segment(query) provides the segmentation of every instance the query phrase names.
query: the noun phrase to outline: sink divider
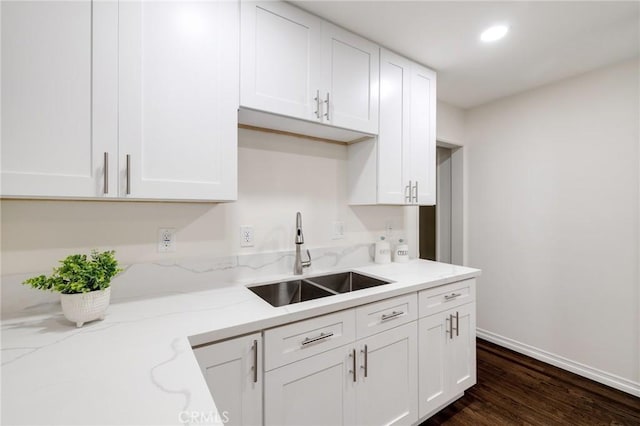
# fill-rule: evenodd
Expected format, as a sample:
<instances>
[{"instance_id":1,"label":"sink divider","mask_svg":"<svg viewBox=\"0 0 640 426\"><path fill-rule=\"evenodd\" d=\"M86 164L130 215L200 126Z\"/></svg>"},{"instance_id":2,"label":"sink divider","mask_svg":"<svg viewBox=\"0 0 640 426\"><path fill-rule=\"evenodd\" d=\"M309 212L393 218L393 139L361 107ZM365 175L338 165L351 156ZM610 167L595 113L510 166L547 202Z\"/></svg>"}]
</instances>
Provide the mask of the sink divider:
<instances>
[{"instance_id":1,"label":"sink divider","mask_svg":"<svg viewBox=\"0 0 640 426\"><path fill-rule=\"evenodd\" d=\"M313 281L310 280L312 279L305 279L301 281L303 281L316 287L331 293L334 295L335 295L342 294L332 289L326 287Z\"/></svg>"}]
</instances>

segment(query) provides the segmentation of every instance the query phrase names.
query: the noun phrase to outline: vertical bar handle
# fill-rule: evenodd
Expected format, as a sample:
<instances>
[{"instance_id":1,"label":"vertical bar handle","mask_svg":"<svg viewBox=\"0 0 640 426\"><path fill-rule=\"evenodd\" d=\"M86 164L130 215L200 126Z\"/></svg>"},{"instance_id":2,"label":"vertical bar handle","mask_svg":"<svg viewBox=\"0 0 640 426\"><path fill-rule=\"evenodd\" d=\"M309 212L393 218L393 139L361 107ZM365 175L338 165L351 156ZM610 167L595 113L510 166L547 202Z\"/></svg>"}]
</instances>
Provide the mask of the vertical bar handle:
<instances>
[{"instance_id":1,"label":"vertical bar handle","mask_svg":"<svg viewBox=\"0 0 640 426\"><path fill-rule=\"evenodd\" d=\"M252 366L253 372L253 382L257 384L258 378L258 344L257 340L254 340L253 343L253 368Z\"/></svg>"},{"instance_id":2,"label":"vertical bar handle","mask_svg":"<svg viewBox=\"0 0 640 426\"><path fill-rule=\"evenodd\" d=\"M357 381L356 370L356 352L355 348L354 348L349 356L352 357L352 369L353 370L349 371L352 375L353 382L355 382Z\"/></svg>"},{"instance_id":3,"label":"vertical bar handle","mask_svg":"<svg viewBox=\"0 0 640 426\"><path fill-rule=\"evenodd\" d=\"M126 195L130 195L131 193L131 155L127 153L126 158Z\"/></svg>"},{"instance_id":4,"label":"vertical bar handle","mask_svg":"<svg viewBox=\"0 0 640 426\"><path fill-rule=\"evenodd\" d=\"M456 329L455 327L456 332L456 336L459 336L459 312L456 311Z\"/></svg>"},{"instance_id":5,"label":"vertical bar handle","mask_svg":"<svg viewBox=\"0 0 640 426\"><path fill-rule=\"evenodd\" d=\"M326 103L326 110L325 114L324 114L328 122L329 120L330 122L330 116L329 112L330 110L330 94L331 93L327 92L325 103Z\"/></svg>"},{"instance_id":6,"label":"vertical bar handle","mask_svg":"<svg viewBox=\"0 0 640 426\"><path fill-rule=\"evenodd\" d=\"M405 202L409 203L411 202L412 194L412 181L410 180L408 185L405 188Z\"/></svg>"},{"instance_id":7,"label":"vertical bar handle","mask_svg":"<svg viewBox=\"0 0 640 426\"><path fill-rule=\"evenodd\" d=\"M418 181L416 181L415 184L414 188L415 190L415 195L413 197L413 202L418 203ZM413 189L411 192L413 193Z\"/></svg>"},{"instance_id":8,"label":"vertical bar handle","mask_svg":"<svg viewBox=\"0 0 640 426\"><path fill-rule=\"evenodd\" d=\"M315 114L317 119L321 119L321 103L320 99L319 90L317 90L316 93L316 95L314 99L316 102L316 109Z\"/></svg>"},{"instance_id":9,"label":"vertical bar handle","mask_svg":"<svg viewBox=\"0 0 640 426\"><path fill-rule=\"evenodd\" d=\"M108 152L104 152L103 169L103 192L104 194L108 194L109 190L109 156Z\"/></svg>"},{"instance_id":10,"label":"vertical bar handle","mask_svg":"<svg viewBox=\"0 0 640 426\"><path fill-rule=\"evenodd\" d=\"M365 378L368 377L368 346L366 345L364 345L364 350L362 350L362 351L364 355L364 367L363 365L364 372L364 376Z\"/></svg>"},{"instance_id":11,"label":"vertical bar handle","mask_svg":"<svg viewBox=\"0 0 640 426\"><path fill-rule=\"evenodd\" d=\"M453 315L451 314L449 314L449 318L447 319L449 322L449 328L448 332L451 340L452 338L453 340Z\"/></svg>"}]
</instances>

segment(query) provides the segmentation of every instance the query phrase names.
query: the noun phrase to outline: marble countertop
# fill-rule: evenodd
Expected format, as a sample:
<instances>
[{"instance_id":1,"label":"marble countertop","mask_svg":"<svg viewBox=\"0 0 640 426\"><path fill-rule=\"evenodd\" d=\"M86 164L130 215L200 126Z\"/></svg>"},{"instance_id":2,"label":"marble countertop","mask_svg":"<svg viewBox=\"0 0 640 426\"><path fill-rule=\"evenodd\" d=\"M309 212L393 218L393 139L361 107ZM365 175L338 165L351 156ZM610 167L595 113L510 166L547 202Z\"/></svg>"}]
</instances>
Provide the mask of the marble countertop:
<instances>
[{"instance_id":1,"label":"marble countertop","mask_svg":"<svg viewBox=\"0 0 640 426\"><path fill-rule=\"evenodd\" d=\"M421 260L415 260L405 264L370 265L354 268L341 268L336 271L350 270L393 281L388 285L277 308L273 307L247 289L246 285L289 279L291 275L258 279L214 289L113 301L104 320L89 323L77 329L62 316L59 305L52 305L49 311L2 320L1 419L2 425L25 424L60 425L121 424L142 425L187 424L195 413L197 423L216 423L217 412L191 348L196 345L240 335L406 293L478 276L480 270Z\"/></svg>"}]
</instances>

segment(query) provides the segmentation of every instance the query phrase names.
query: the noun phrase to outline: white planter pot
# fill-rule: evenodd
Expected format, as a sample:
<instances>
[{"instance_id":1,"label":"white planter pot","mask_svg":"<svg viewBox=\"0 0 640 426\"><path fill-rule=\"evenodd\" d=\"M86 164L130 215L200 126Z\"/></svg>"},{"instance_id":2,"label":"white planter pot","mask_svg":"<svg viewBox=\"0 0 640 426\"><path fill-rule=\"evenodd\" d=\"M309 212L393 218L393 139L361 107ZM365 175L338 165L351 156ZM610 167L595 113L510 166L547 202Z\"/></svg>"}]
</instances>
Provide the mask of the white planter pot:
<instances>
[{"instance_id":1,"label":"white planter pot","mask_svg":"<svg viewBox=\"0 0 640 426\"><path fill-rule=\"evenodd\" d=\"M86 293L68 294L61 294L61 303L64 316L72 322L75 322L77 327L81 327L86 322L98 319L104 319L105 313L110 301L110 287L105 289Z\"/></svg>"}]
</instances>

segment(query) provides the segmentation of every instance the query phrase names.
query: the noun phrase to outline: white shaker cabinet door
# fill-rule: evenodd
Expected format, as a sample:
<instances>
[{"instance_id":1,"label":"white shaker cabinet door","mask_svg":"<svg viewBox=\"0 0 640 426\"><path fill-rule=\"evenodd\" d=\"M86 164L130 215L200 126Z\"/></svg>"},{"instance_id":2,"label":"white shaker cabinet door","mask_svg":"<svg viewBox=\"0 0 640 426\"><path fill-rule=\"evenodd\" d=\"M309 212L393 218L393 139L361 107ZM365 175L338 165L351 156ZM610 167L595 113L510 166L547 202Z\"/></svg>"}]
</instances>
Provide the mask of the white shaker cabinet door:
<instances>
[{"instance_id":1,"label":"white shaker cabinet door","mask_svg":"<svg viewBox=\"0 0 640 426\"><path fill-rule=\"evenodd\" d=\"M412 191L414 203L420 205L435 205L436 197L436 73L417 64L413 66L411 78L411 117L409 157L410 161L409 167L412 183Z\"/></svg>"},{"instance_id":2,"label":"white shaker cabinet door","mask_svg":"<svg viewBox=\"0 0 640 426\"><path fill-rule=\"evenodd\" d=\"M432 412L450 399L447 371L448 353L447 339L449 338L448 331L448 324L445 319L449 313L440 313L419 319L419 352L420 356L419 363L419 414L421 418Z\"/></svg>"},{"instance_id":3,"label":"white shaker cabinet door","mask_svg":"<svg viewBox=\"0 0 640 426\"><path fill-rule=\"evenodd\" d=\"M2 196L51 197L107 197L116 195L117 131L117 3L82 1L2 1L0 5L1 10L2 140Z\"/></svg>"},{"instance_id":4,"label":"white shaker cabinet door","mask_svg":"<svg viewBox=\"0 0 640 426\"><path fill-rule=\"evenodd\" d=\"M194 349L194 353L199 364L217 408L219 417L222 422L229 425L257 426L262 424L262 342L260 333L257 333Z\"/></svg>"},{"instance_id":5,"label":"white shaker cabinet door","mask_svg":"<svg viewBox=\"0 0 640 426\"><path fill-rule=\"evenodd\" d=\"M358 342L359 354L359 381L357 389L357 425L411 425L418 421L418 348L417 321L412 322L372 336Z\"/></svg>"},{"instance_id":6,"label":"white shaker cabinet door","mask_svg":"<svg viewBox=\"0 0 640 426\"><path fill-rule=\"evenodd\" d=\"M321 20L297 8L282 2L243 2L241 12L241 106L288 116L311 120L319 120L321 116L319 108L320 86L320 52Z\"/></svg>"},{"instance_id":7,"label":"white shaker cabinet door","mask_svg":"<svg viewBox=\"0 0 640 426\"><path fill-rule=\"evenodd\" d=\"M235 200L237 195L237 124L239 57L239 3L232 1L211 2L151 1L130 1L119 4L119 125L120 147L119 154L120 196L131 198L212 200Z\"/></svg>"},{"instance_id":8,"label":"white shaker cabinet door","mask_svg":"<svg viewBox=\"0 0 640 426\"><path fill-rule=\"evenodd\" d=\"M450 346L449 356L450 362L450 382L453 394L457 394L463 392L470 387L476 384L477 379L476 364L476 320L475 303L470 303L455 309L457 331L453 339L448 342Z\"/></svg>"},{"instance_id":9,"label":"white shaker cabinet door","mask_svg":"<svg viewBox=\"0 0 640 426\"><path fill-rule=\"evenodd\" d=\"M355 393L354 358L355 350L348 346L330 350L267 372L265 374L265 399L264 414L265 425L292 426L340 425L355 425Z\"/></svg>"},{"instance_id":10,"label":"white shaker cabinet door","mask_svg":"<svg viewBox=\"0 0 640 426\"><path fill-rule=\"evenodd\" d=\"M410 83L412 62L400 56L386 50L381 50L380 75L380 125L378 138L377 167L378 180L377 178L377 202L383 204L406 204L410 203L408 182L411 178L405 165L410 161L410 152L408 148L410 140L410 119L409 121L411 87Z\"/></svg>"},{"instance_id":11,"label":"white shaker cabinet door","mask_svg":"<svg viewBox=\"0 0 640 426\"><path fill-rule=\"evenodd\" d=\"M327 22L324 22L322 40L322 65L324 86L325 90L320 93L325 96L323 100L323 121L338 127L374 134L378 134L379 94L379 46L365 39Z\"/></svg>"}]
</instances>

